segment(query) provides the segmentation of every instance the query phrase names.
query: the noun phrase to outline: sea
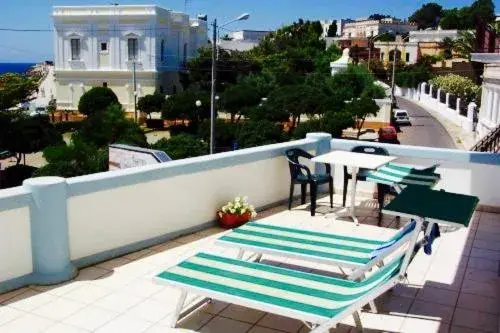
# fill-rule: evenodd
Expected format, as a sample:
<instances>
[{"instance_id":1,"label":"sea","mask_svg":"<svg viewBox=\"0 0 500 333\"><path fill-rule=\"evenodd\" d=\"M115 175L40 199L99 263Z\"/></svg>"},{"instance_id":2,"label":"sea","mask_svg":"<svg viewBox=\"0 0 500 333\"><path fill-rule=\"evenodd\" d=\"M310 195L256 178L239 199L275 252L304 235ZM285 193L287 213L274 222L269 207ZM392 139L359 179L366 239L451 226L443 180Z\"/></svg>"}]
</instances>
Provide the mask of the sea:
<instances>
[{"instance_id":1,"label":"sea","mask_svg":"<svg viewBox=\"0 0 500 333\"><path fill-rule=\"evenodd\" d=\"M1 74L10 73L18 73L22 74L24 73L36 64L34 63L0 63L0 76Z\"/></svg>"}]
</instances>

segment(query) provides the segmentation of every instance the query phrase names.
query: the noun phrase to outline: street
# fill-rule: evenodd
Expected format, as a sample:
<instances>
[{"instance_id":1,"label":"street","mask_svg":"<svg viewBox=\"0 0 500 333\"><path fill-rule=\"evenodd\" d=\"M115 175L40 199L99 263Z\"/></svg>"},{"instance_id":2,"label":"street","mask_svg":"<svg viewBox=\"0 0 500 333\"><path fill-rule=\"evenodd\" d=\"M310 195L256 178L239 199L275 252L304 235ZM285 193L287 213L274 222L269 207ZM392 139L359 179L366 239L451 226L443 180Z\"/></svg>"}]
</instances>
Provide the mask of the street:
<instances>
[{"instance_id":1,"label":"street","mask_svg":"<svg viewBox=\"0 0 500 333\"><path fill-rule=\"evenodd\" d=\"M402 98L397 98L398 105L400 109L407 110L411 120L412 126L401 126L401 133L398 133L398 138L402 145L421 146L441 148L448 148L455 149L456 146L452 137L448 133L438 120L432 117L425 109L414 103Z\"/></svg>"}]
</instances>

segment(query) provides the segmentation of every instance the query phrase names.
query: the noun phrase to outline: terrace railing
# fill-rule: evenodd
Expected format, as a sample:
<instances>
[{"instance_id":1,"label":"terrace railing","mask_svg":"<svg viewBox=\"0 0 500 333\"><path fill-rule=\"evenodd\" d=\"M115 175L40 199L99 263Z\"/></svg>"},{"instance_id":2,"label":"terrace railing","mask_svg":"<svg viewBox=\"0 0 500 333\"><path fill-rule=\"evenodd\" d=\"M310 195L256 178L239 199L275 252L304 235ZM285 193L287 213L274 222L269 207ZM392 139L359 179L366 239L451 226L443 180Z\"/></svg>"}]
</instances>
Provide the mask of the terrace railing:
<instances>
[{"instance_id":1,"label":"terrace railing","mask_svg":"<svg viewBox=\"0 0 500 333\"><path fill-rule=\"evenodd\" d=\"M489 134L481 140L473 147L472 146L471 151L482 152L499 153L500 151L500 125L496 128Z\"/></svg>"}]
</instances>

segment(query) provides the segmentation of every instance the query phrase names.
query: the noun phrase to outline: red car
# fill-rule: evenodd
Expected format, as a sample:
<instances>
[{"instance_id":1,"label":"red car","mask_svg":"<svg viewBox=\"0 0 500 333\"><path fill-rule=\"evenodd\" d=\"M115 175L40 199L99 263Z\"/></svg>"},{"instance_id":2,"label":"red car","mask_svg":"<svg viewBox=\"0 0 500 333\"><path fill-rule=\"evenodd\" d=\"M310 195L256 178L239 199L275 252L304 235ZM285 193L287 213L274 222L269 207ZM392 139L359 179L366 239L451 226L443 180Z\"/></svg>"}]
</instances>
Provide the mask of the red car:
<instances>
[{"instance_id":1,"label":"red car","mask_svg":"<svg viewBox=\"0 0 500 333\"><path fill-rule=\"evenodd\" d=\"M384 143L398 143L398 141L397 132L395 128L391 126L386 127L380 128L378 134L378 138L379 142Z\"/></svg>"}]
</instances>

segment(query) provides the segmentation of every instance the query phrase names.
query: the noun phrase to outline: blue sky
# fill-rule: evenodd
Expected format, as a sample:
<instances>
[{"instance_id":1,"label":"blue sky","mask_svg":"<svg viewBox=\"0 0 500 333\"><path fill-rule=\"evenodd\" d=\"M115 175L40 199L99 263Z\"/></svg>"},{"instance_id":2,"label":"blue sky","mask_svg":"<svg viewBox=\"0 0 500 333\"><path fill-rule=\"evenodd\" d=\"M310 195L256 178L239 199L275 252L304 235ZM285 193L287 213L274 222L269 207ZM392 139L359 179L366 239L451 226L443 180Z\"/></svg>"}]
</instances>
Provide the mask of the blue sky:
<instances>
[{"instance_id":1,"label":"blue sky","mask_svg":"<svg viewBox=\"0 0 500 333\"><path fill-rule=\"evenodd\" d=\"M272 29L291 22L301 17L307 19L327 19L347 17L355 18L369 15L376 12L405 18L427 1L417 0L281 0L252 0L248 1L234 0L189 0L186 11L190 14L207 13L211 18L215 15L222 21L228 20L243 12L251 13L251 20L230 26L235 30L242 28L263 30ZM0 13L0 28L23 28L50 29L52 25L50 15L52 5L105 5L115 1L121 4L156 4L163 7L184 11L184 0L157 1L153 0L3 0L4 4ZM53 58L52 32L0 32L0 62L34 62ZM469 5L473 0L434 0L446 8ZM498 12L500 10L500 0L494 0Z\"/></svg>"}]
</instances>

